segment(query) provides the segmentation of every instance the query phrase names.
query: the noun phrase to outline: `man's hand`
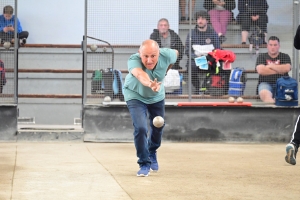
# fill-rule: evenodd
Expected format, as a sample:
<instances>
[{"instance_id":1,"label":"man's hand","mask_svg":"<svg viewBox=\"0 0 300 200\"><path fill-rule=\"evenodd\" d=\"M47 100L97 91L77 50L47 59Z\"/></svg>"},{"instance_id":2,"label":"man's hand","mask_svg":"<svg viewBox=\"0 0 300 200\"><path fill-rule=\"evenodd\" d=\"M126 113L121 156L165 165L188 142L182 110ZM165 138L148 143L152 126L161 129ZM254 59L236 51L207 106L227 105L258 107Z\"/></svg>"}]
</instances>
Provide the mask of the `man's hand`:
<instances>
[{"instance_id":1,"label":"man's hand","mask_svg":"<svg viewBox=\"0 0 300 200\"><path fill-rule=\"evenodd\" d=\"M3 31L6 33L10 31L13 32L14 30L15 29L11 26L6 26L8 27L3 28Z\"/></svg>"},{"instance_id":2,"label":"man's hand","mask_svg":"<svg viewBox=\"0 0 300 200\"><path fill-rule=\"evenodd\" d=\"M254 15L256 16L251 16L252 21L257 21L259 19L259 15Z\"/></svg>"},{"instance_id":3,"label":"man's hand","mask_svg":"<svg viewBox=\"0 0 300 200\"><path fill-rule=\"evenodd\" d=\"M5 33L9 32L10 31L10 27L4 27L3 30Z\"/></svg>"},{"instance_id":4,"label":"man's hand","mask_svg":"<svg viewBox=\"0 0 300 200\"><path fill-rule=\"evenodd\" d=\"M149 86L154 92L158 92L160 89L161 82L157 82L157 81L156 77L154 81L150 80Z\"/></svg>"}]
</instances>

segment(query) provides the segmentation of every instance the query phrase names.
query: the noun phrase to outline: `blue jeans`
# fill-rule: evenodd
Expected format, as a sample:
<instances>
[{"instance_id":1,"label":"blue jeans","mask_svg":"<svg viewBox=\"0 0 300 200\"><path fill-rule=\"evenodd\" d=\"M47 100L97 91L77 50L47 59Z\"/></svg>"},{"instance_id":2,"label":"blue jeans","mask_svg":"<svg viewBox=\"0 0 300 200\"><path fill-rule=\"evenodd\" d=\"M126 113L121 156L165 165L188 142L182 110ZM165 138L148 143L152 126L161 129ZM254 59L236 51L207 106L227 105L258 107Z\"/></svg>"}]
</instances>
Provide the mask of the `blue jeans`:
<instances>
[{"instance_id":1,"label":"blue jeans","mask_svg":"<svg viewBox=\"0 0 300 200\"><path fill-rule=\"evenodd\" d=\"M137 163L141 166L144 165L150 165L151 163L149 157L149 153L156 153L156 150L160 147L163 131L164 125L160 128L156 128L153 124L153 117L160 116L164 118L165 110L165 101L163 100L159 102L152 104L146 104L138 100L130 100L126 102L133 122L134 130L134 142L138 159ZM149 119L150 129L149 138L147 134L148 130L147 115L149 114L148 120Z\"/></svg>"},{"instance_id":2,"label":"blue jeans","mask_svg":"<svg viewBox=\"0 0 300 200\"><path fill-rule=\"evenodd\" d=\"M258 93L259 93L263 90L267 90L271 92L272 94L273 99L274 97L274 96L276 88L276 84L272 84L265 82L261 82L258 87Z\"/></svg>"}]
</instances>

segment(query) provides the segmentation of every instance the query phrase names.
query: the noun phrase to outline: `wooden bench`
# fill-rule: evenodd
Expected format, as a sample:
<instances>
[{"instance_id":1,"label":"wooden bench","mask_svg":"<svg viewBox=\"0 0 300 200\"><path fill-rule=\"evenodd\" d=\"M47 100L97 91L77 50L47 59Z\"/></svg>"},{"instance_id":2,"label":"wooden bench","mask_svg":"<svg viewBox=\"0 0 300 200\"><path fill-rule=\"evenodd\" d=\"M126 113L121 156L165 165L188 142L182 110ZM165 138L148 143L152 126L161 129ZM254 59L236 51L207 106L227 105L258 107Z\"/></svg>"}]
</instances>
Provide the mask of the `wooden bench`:
<instances>
[{"instance_id":1,"label":"wooden bench","mask_svg":"<svg viewBox=\"0 0 300 200\"><path fill-rule=\"evenodd\" d=\"M71 45L65 44L26 44L20 48L81 48L81 45L79 44L69 44ZM249 48L249 44L222 44L221 47L224 48ZM139 45L112 45L112 46L114 49L119 48L129 48L138 49L139 47ZM108 45L97 45L99 49L100 48L108 47ZM262 44L261 46L260 44L260 48L266 48L267 46L266 44ZM90 46L90 44L88 44L87 47L88 49ZM2 44L1 46L3 46Z\"/></svg>"},{"instance_id":2,"label":"wooden bench","mask_svg":"<svg viewBox=\"0 0 300 200\"><path fill-rule=\"evenodd\" d=\"M82 69L18 69L18 73L82 73ZM82 98L82 94L19 94L18 97L21 98ZM81 48L81 44L26 44L20 48ZM221 96L199 95L191 95L191 98L196 99L227 99L228 95ZM223 44L222 47L225 48L249 48L249 45L235 44ZM165 99L188 99L190 95L171 95L167 94ZM112 45L113 48L133 48L138 49L140 45ZM88 98L102 98L105 96L102 94L98 94L94 95L87 95ZM258 95L250 96L246 96L246 95L242 97L245 99L259 99ZM13 97L13 94L0 94L0 97ZM256 73L255 70L246 70L245 73L252 73L250 74ZM125 74L128 73L128 69L121 69L120 71ZM6 69L6 72L10 73L14 72L14 69ZM109 47L106 45L98 45L98 49L99 48ZM179 70L180 73L186 73L186 70ZM94 70L88 70L87 73L92 73ZM266 47L263 44L262 47ZM86 46L89 48L90 45Z\"/></svg>"},{"instance_id":3,"label":"wooden bench","mask_svg":"<svg viewBox=\"0 0 300 200\"><path fill-rule=\"evenodd\" d=\"M19 94L18 97L21 98L82 98L82 94ZM19 68L18 73L82 73L82 70L76 69L20 69ZM191 95L191 98L196 99L226 99L230 96L226 95L221 96L199 95ZM190 95L174 95L166 94L166 99L188 99ZM90 94L92 95L87 95L88 98L104 98L105 94ZM241 97L245 98L243 99L258 99L260 98L256 95L253 96L245 95ZM249 73L256 73L255 70L247 70L244 72ZM126 69L122 69L121 72L126 74L129 71ZM14 70L12 69L7 69L7 72L14 72ZM185 70L179 70L180 73L184 73L187 71ZM8 97L10 96L5 96L5 94L1 94L0 97ZM87 72L92 74L93 70L89 70Z\"/></svg>"}]
</instances>

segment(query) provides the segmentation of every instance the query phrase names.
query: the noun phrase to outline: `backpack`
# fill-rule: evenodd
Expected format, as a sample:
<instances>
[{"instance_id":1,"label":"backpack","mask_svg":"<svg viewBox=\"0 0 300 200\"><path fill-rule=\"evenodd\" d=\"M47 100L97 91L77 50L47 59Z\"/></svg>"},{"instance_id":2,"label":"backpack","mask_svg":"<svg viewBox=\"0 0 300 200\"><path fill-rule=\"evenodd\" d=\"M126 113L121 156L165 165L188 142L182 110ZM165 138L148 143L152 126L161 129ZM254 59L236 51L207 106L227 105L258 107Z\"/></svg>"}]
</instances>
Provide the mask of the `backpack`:
<instances>
[{"instance_id":1,"label":"backpack","mask_svg":"<svg viewBox=\"0 0 300 200\"><path fill-rule=\"evenodd\" d=\"M244 69L240 68L234 68L231 72L229 80L229 86L228 95L231 96L241 96L244 94L244 90L246 85L246 73L244 73Z\"/></svg>"},{"instance_id":2,"label":"backpack","mask_svg":"<svg viewBox=\"0 0 300 200\"><path fill-rule=\"evenodd\" d=\"M106 68L106 69L95 70L92 74L91 90L91 94L105 94L103 95L108 96L112 99L114 98L118 98L122 101L124 101L123 91L122 90L123 84L121 71L110 68Z\"/></svg>"},{"instance_id":3,"label":"backpack","mask_svg":"<svg viewBox=\"0 0 300 200\"><path fill-rule=\"evenodd\" d=\"M250 44L253 44L255 46L261 46L259 45L263 44L265 36L261 29L257 26L252 26L251 25L249 33L250 32L249 36L250 35L248 39Z\"/></svg>"},{"instance_id":4,"label":"backpack","mask_svg":"<svg viewBox=\"0 0 300 200\"><path fill-rule=\"evenodd\" d=\"M1 60L0 61L0 93L2 93L3 89L3 87L6 83L7 82L5 74L4 62Z\"/></svg>"},{"instance_id":5,"label":"backpack","mask_svg":"<svg viewBox=\"0 0 300 200\"><path fill-rule=\"evenodd\" d=\"M224 70L217 74L209 73L207 73L201 88L200 90L206 94L208 94L214 96L218 96L227 95L228 91L228 83L229 75L228 71Z\"/></svg>"},{"instance_id":6,"label":"backpack","mask_svg":"<svg viewBox=\"0 0 300 200\"><path fill-rule=\"evenodd\" d=\"M298 106L298 84L296 80L291 77L287 76L283 76L283 77L277 79L276 83L275 100L275 105L278 106Z\"/></svg>"},{"instance_id":7,"label":"backpack","mask_svg":"<svg viewBox=\"0 0 300 200\"><path fill-rule=\"evenodd\" d=\"M102 76L103 70L101 69L102 70L97 70L93 71L92 75L91 88L91 94L99 94L104 93L104 90L102 88Z\"/></svg>"}]
</instances>

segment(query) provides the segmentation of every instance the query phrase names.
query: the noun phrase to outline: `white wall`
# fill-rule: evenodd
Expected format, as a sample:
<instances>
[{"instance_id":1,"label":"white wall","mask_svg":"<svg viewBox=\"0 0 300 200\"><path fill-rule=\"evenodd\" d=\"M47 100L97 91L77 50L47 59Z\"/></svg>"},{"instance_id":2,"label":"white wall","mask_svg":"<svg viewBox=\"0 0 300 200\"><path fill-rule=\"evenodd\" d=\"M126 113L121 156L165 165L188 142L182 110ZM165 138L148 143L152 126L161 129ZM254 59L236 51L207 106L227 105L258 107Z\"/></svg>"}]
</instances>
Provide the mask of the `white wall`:
<instances>
[{"instance_id":1,"label":"white wall","mask_svg":"<svg viewBox=\"0 0 300 200\"><path fill-rule=\"evenodd\" d=\"M150 36L154 28L156 28L158 20L163 17L169 20L171 28L178 32L178 3L174 4L174 0L166 0L162 1L158 0L147 1L133 0L88 0L88 35L94 37L110 42L112 44L139 44ZM23 29L29 31L28 43L37 44L35 43L50 44L80 44L84 33L84 14L85 0L18 0L18 16L21 22Z\"/></svg>"},{"instance_id":2,"label":"white wall","mask_svg":"<svg viewBox=\"0 0 300 200\"><path fill-rule=\"evenodd\" d=\"M18 18L20 19L23 29L29 31L28 43L32 43L34 44L38 43L45 44L80 44L84 33L84 0L18 0Z\"/></svg>"}]
</instances>

